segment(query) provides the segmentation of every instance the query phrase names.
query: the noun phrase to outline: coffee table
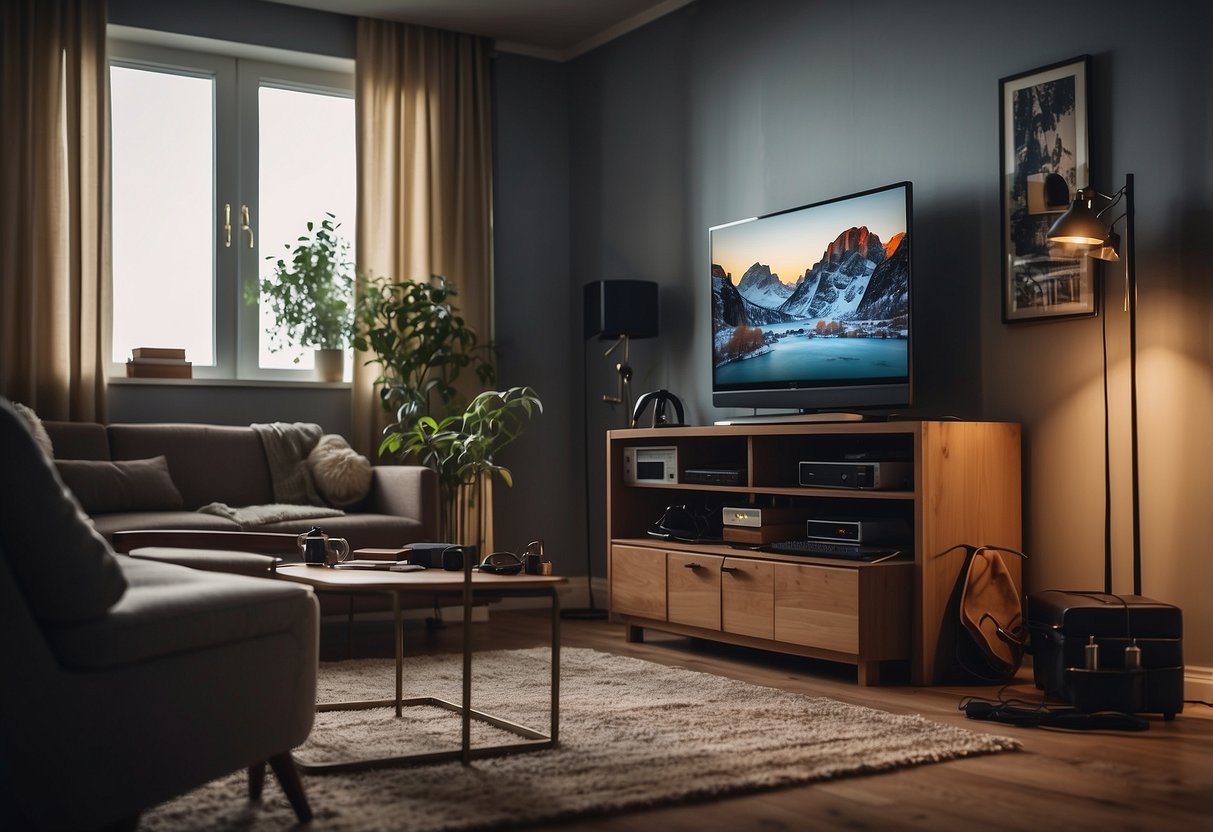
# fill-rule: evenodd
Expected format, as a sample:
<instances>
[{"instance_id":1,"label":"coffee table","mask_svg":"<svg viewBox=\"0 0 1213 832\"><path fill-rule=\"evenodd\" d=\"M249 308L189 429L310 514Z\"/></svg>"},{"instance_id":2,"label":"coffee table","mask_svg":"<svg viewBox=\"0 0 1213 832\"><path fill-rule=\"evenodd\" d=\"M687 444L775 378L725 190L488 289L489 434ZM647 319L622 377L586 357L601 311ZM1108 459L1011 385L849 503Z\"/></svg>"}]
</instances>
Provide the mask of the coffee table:
<instances>
[{"instance_id":1,"label":"coffee table","mask_svg":"<svg viewBox=\"0 0 1213 832\"><path fill-rule=\"evenodd\" d=\"M370 709L394 705L397 719L402 716L403 707L426 705L440 707L462 713L461 748L447 751L415 753L389 757L309 763L296 761L297 768L307 773L331 773L459 760L466 764L478 759L557 747L559 740L559 601L557 590L568 579L558 576L484 574L472 570L469 558L462 572L434 569L412 572L344 569L293 564L277 566L277 577L313 586L316 592L363 593L387 594L392 600L395 636L395 699L351 701L317 704L317 712ZM474 599L547 596L551 602L551 681L550 728L547 734L471 708L471 618ZM402 698L403 630L400 598L409 593L461 595L463 608L462 681L462 704L435 697ZM470 733L472 719L487 723L524 738L522 742L471 748Z\"/></svg>"}]
</instances>

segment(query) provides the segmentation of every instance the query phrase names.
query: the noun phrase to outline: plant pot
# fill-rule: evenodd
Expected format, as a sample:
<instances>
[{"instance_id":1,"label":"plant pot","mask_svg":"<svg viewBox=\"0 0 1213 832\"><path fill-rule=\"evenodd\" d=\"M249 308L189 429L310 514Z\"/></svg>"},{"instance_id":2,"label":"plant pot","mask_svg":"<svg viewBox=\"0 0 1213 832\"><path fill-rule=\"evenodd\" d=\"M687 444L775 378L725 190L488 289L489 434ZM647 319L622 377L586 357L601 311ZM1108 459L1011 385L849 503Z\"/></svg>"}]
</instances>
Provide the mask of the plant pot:
<instances>
[{"instance_id":1,"label":"plant pot","mask_svg":"<svg viewBox=\"0 0 1213 832\"><path fill-rule=\"evenodd\" d=\"M315 349L314 354L314 366L321 380L325 382L341 382L344 377L344 369L345 349Z\"/></svg>"}]
</instances>

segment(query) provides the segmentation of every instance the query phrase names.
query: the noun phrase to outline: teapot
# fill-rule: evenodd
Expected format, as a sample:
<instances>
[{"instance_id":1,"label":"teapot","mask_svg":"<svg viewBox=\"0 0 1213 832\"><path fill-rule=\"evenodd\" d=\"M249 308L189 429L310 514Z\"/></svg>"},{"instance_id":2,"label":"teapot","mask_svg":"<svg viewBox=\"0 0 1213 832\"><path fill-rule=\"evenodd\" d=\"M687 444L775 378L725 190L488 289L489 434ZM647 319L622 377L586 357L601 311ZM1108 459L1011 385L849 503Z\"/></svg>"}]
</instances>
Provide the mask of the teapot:
<instances>
[{"instance_id":1,"label":"teapot","mask_svg":"<svg viewBox=\"0 0 1213 832\"><path fill-rule=\"evenodd\" d=\"M297 544L300 549L305 564L313 566L331 566L346 560L350 552L349 544L344 538L331 538L318 527L313 527L308 532L297 535Z\"/></svg>"}]
</instances>

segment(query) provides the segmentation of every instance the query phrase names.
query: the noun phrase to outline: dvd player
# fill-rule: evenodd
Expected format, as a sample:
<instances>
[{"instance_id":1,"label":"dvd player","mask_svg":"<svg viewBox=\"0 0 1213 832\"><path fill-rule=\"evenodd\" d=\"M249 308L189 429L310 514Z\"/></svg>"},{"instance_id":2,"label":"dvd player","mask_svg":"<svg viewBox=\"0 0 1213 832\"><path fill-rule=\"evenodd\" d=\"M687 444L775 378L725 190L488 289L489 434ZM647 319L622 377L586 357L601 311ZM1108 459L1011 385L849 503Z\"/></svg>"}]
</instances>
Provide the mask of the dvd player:
<instances>
[{"instance_id":1,"label":"dvd player","mask_svg":"<svg viewBox=\"0 0 1213 832\"><path fill-rule=\"evenodd\" d=\"M745 469L733 468L689 468L684 471L683 483L694 484L729 485L745 485Z\"/></svg>"}]
</instances>

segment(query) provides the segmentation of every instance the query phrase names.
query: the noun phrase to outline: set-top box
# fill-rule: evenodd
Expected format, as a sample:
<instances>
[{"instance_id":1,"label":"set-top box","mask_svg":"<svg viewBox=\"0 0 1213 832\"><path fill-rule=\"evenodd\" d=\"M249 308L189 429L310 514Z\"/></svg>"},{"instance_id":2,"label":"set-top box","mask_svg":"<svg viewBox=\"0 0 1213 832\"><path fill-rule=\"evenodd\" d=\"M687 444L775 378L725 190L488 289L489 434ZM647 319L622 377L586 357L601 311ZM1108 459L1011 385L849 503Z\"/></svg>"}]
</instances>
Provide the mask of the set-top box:
<instances>
[{"instance_id":1,"label":"set-top box","mask_svg":"<svg viewBox=\"0 0 1213 832\"><path fill-rule=\"evenodd\" d=\"M885 490L913 490L913 467L911 463L902 461L860 462L800 461L799 466L799 483L803 486L834 488Z\"/></svg>"},{"instance_id":2,"label":"set-top box","mask_svg":"<svg viewBox=\"0 0 1213 832\"><path fill-rule=\"evenodd\" d=\"M656 483L673 484L678 483L677 446L631 446L623 448L623 481L628 484Z\"/></svg>"}]
</instances>

